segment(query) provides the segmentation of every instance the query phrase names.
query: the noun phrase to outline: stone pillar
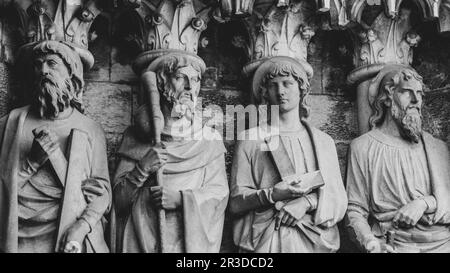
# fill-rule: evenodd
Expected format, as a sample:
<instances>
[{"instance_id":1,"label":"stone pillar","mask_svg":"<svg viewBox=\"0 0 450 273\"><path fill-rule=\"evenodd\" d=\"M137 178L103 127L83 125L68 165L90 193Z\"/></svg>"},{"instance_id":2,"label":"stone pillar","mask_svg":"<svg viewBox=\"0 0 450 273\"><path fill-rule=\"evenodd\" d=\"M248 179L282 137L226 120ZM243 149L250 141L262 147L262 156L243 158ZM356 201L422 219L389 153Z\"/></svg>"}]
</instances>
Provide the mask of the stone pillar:
<instances>
[{"instance_id":1,"label":"stone pillar","mask_svg":"<svg viewBox=\"0 0 450 273\"><path fill-rule=\"evenodd\" d=\"M150 63L157 58L165 55L170 49L197 55L198 46L207 45L207 42L200 41L200 34L206 29L208 21L212 18L211 13L218 3L213 3L205 4L205 1L193 0L171 0L167 1L159 0L120 0L120 7L122 15L119 18L120 26L117 27L119 38L126 43L128 48L132 48L134 52L132 54L137 55L133 64L133 70L140 77ZM142 103L142 95L140 95L140 103Z\"/></svg>"},{"instance_id":2,"label":"stone pillar","mask_svg":"<svg viewBox=\"0 0 450 273\"><path fill-rule=\"evenodd\" d=\"M413 48L417 46L421 39L414 29L420 19L431 20L436 20L442 32L449 28L445 14L449 11L449 1L421 0L408 1L400 0L352 0L347 2L344 10L337 5L330 5L330 11L331 21L338 22L339 27L344 27L352 33L354 48L354 64L355 68L348 76L347 80L349 84L356 86L357 97L359 130L362 135L369 130L368 120L371 114L371 110L368 100L368 87L371 81L386 64L394 64L411 65L413 58ZM348 17L349 21L341 20ZM341 1L333 1L337 3Z\"/></svg>"},{"instance_id":3,"label":"stone pillar","mask_svg":"<svg viewBox=\"0 0 450 273\"><path fill-rule=\"evenodd\" d=\"M241 43L240 46L245 48L248 53L249 61L243 68L243 73L247 76L251 76L257 67L268 58L278 56L285 56L293 58L300 62L304 67L310 78L313 73L312 67L307 60L307 51L310 40L314 35L318 25L316 13L318 6L315 1L285 0L280 0L274 1L266 0L244 1L236 0L234 1L226 1L232 9L224 11L221 13L234 19L240 18L246 15L244 19L247 30L250 36L247 43ZM246 10L236 10L235 7L239 6L243 2L252 2L253 5L245 4ZM322 7L327 5L329 1L321 1Z\"/></svg>"},{"instance_id":4,"label":"stone pillar","mask_svg":"<svg viewBox=\"0 0 450 273\"><path fill-rule=\"evenodd\" d=\"M73 49L74 53L79 55L84 65L84 73L94 65L94 57L88 48L90 37L89 30L96 16L100 14L105 0L24 0L12 2L8 5L8 9L17 25L19 36L16 47L22 46L14 61L17 67L18 64L27 77L30 68L28 52L30 51L25 47L30 47L40 42L53 40L71 44ZM25 80L21 83L24 83L23 90L27 89L30 82ZM19 97L19 99L25 103L26 97Z\"/></svg>"}]
</instances>

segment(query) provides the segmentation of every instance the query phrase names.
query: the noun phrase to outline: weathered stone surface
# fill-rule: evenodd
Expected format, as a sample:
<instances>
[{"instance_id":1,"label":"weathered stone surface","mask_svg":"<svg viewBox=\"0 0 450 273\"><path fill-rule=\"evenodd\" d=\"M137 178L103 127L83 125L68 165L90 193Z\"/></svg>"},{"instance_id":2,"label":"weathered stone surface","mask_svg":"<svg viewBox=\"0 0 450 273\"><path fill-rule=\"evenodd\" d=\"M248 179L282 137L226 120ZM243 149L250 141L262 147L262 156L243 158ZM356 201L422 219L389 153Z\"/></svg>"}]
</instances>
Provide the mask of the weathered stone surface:
<instances>
[{"instance_id":1,"label":"weathered stone surface","mask_svg":"<svg viewBox=\"0 0 450 273\"><path fill-rule=\"evenodd\" d=\"M120 83L124 83L137 82L138 78L132 69L131 64L131 60L125 56L121 55L117 47L112 47L111 54L111 59L110 76L112 82Z\"/></svg>"},{"instance_id":2,"label":"weathered stone surface","mask_svg":"<svg viewBox=\"0 0 450 273\"><path fill-rule=\"evenodd\" d=\"M427 95L425 100L424 115L424 124L425 130L432 134L436 137L446 142L450 146L450 88L445 90L437 91Z\"/></svg>"},{"instance_id":3,"label":"weathered stone surface","mask_svg":"<svg viewBox=\"0 0 450 273\"><path fill-rule=\"evenodd\" d=\"M310 95L309 102L311 109L309 120L311 124L327 133L336 141L344 141L352 139L358 135L358 132L356 116L356 106L354 102L350 101L344 97L335 97L323 95Z\"/></svg>"},{"instance_id":4,"label":"weathered stone surface","mask_svg":"<svg viewBox=\"0 0 450 273\"><path fill-rule=\"evenodd\" d=\"M86 108L86 114L101 124L107 138L107 145L110 173L113 174L115 167L115 153L121 140L121 136L123 132L131 123L132 103L132 96L131 87L127 85L114 84L108 83L88 82L85 89L84 101Z\"/></svg>"},{"instance_id":5,"label":"weathered stone surface","mask_svg":"<svg viewBox=\"0 0 450 273\"><path fill-rule=\"evenodd\" d=\"M9 87L9 74L10 76L9 70L6 65L5 63L0 62L0 117L4 116L8 112L9 108L9 93L8 95Z\"/></svg>"},{"instance_id":6,"label":"weathered stone surface","mask_svg":"<svg viewBox=\"0 0 450 273\"><path fill-rule=\"evenodd\" d=\"M323 32L319 30L311 41L308 50L308 59L314 70L314 76L311 81L312 93L310 97L311 115L309 119L313 125L327 133L335 140L342 176L345 176L347 148L351 140L358 136L357 113L354 88L347 87L345 79L351 69L351 48L347 45L350 41L342 31ZM138 78L131 68L131 58L125 54L112 43L108 27L102 30L100 26L96 33L97 37L89 46L97 61L91 71L84 74L87 84L85 94L86 114L102 124L108 141L108 150L110 173L114 172L115 153L120 142L124 129L132 123L132 115L138 107ZM209 23L208 28L202 35L209 42L206 48L199 47L199 54L204 60L208 68L202 79L203 89L201 93L203 107L215 105L214 111L221 110L226 118L221 128L224 133L229 129L235 137L236 124L232 125L237 119L226 115L226 105L248 105L251 95L248 85L248 80L242 76L241 69L248 60L244 48L238 47L238 42L245 34L245 29L239 22L233 21L225 24ZM425 129L437 137L447 142L450 148L450 51L450 37L439 35L431 22L418 31L423 40L415 50L413 65L424 78L424 81L432 91L427 95L423 112ZM14 106L11 102L11 92L19 87L14 78L21 79L21 75L12 75L11 66L4 63L13 60L13 49L17 43L14 27L3 25L0 40L8 46L3 48L9 56L0 63L0 116L5 114ZM232 218L227 215L221 251L230 252L235 250L232 240L231 227ZM225 140L227 150L226 159L227 174L230 175L235 139ZM341 224L341 252L350 252L356 250L348 240L343 224Z\"/></svg>"},{"instance_id":7,"label":"weathered stone surface","mask_svg":"<svg viewBox=\"0 0 450 273\"><path fill-rule=\"evenodd\" d=\"M88 71L90 72L85 73L85 80L89 81L106 81L104 82L110 81L110 63L111 47L107 40L103 38L97 38L95 42L91 43L90 50L95 56L95 63L93 67Z\"/></svg>"}]
</instances>

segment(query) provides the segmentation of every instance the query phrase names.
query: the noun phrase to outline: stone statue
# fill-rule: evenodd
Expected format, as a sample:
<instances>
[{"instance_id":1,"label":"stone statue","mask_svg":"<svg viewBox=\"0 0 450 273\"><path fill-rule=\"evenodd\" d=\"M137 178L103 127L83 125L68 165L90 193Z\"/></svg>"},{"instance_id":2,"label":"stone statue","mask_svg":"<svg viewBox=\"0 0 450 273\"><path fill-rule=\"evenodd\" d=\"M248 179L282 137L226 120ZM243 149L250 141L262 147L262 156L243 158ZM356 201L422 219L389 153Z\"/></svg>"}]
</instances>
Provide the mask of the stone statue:
<instances>
[{"instance_id":1,"label":"stone statue","mask_svg":"<svg viewBox=\"0 0 450 273\"><path fill-rule=\"evenodd\" d=\"M99 124L82 114L83 106L81 98L84 85L82 59L90 54L87 50L76 48L70 43L49 40L24 45L19 55L28 57L32 64L28 67L35 71L31 77L32 89L26 91L31 100L31 105L15 109L0 120L0 172L3 187L0 187L0 249L3 252L109 252L103 234L105 222L103 216L108 212L111 201L110 187L106 154L106 143L104 134ZM83 51L85 55L77 53Z\"/></svg>"},{"instance_id":2,"label":"stone statue","mask_svg":"<svg viewBox=\"0 0 450 273\"><path fill-rule=\"evenodd\" d=\"M346 210L347 200L342 180L334 141L326 134L314 128L301 117L308 117L307 97L309 90L308 74L297 60L289 57L279 56L264 61L256 70L253 80L253 92L259 104L279 105L279 118L269 117L267 123L243 132L237 143L232 169L230 204L231 212L235 215L234 228L234 241L241 252L336 252L339 248L339 234L336 223L342 219ZM279 142L274 148L270 148L272 141Z\"/></svg>"},{"instance_id":3,"label":"stone statue","mask_svg":"<svg viewBox=\"0 0 450 273\"><path fill-rule=\"evenodd\" d=\"M112 223L112 248L117 252L219 252L221 244L225 210L229 194L224 157L225 149L220 135L213 129L202 125L200 118L195 113L195 105L200 89L200 80L205 67L203 60L194 54L175 50L167 50L164 55L151 62L142 78L145 91L150 91L150 102L141 106L136 116L135 125L130 127L125 131L122 143L118 152L120 159L114 179L114 208ZM152 141L153 136L162 139L160 143ZM155 135L152 130L162 131ZM158 175L162 167L162 176ZM164 213L160 214L161 208Z\"/></svg>"},{"instance_id":4,"label":"stone statue","mask_svg":"<svg viewBox=\"0 0 450 273\"><path fill-rule=\"evenodd\" d=\"M348 212L347 210L348 224L351 235L362 249L368 252L450 252L450 233L449 229L450 217L450 189L449 156L446 144L422 130L422 101L424 94L422 79L412 68L401 65L389 65L383 69L371 83L369 90L370 103L373 111L370 120L371 130L353 141L350 146L347 174Z\"/></svg>"}]
</instances>

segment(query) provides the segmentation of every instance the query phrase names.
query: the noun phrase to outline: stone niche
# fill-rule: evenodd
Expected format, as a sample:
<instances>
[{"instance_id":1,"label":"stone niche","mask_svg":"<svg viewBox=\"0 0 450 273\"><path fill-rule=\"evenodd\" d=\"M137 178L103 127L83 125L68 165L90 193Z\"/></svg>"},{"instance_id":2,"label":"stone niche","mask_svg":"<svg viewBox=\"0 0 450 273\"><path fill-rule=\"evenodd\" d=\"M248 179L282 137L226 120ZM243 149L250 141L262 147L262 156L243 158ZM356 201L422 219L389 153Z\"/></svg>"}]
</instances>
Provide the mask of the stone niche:
<instances>
[{"instance_id":1,"label":"stone niche","mask_svg":"<svg viewBox=\"0 0 450 273\"><path fill-rule=\"evenodd\" d=\"M450 145L450 39L448 34L450 1L416 0L412 1L386 0L314 1L243 0L239 1L218 1L231 4L228 9L214 5L205 16L209 16L207 27L199 36L198 54L205 61L207 68L202 80L202 107L217 106L225 113L227 105L247 105L252 102L249 80L250 76L243 73L245 66L254 60L256 45L265 25L276 35L267 39L279 38L282 26L275 19L270 26L264 19L269 18L274 10L285 8L282 3L301 4L301 24L310 27L299 49L304 51L302 58L309 64L314 72L311 82L312 91L310 101L311 111L310 120L313 125L331 135L334 139L337 147L342 176L345 176L347 148L350 142L364 131L361 98L364 93L363 81L371 78L369 74L355 80L355 69L371 65L382 65L388 61L412 65L422 76L429 89L425 101L425 129ZM140 100L140 84L131 64L141 50L135 32L130 31L136 23L144 31L148 31L148 22L142 22L140 4L149 2L155 6L160 1L116 0L110 2L94 20L89 31L89 49L95 58L95 65L85 76L84 100L86 104L86 114L101 124L107 135L110 173L113 174L115 167L115 153L121 140L121 134L131 122ZM15 7L19 6L26 7L31 0L1 0L0 5L0 115L4 115L10 110L23 104L20 95L22 74L14 69L14 52L23 41L24 33L20 26L21 16ZM231 218L227 216L222 245L222 252L233 252ZM341 252L355 251L341 224ZM411 19L407 24L397 28L391 36L383 31L399 20L400 15ZM227 150L226 161L229 175L234 145L234 140L225 140ZM383 49L389 52L386 59L361 57L369 50L377 52ZM392 44L398 47L403 46L406 55L402 60L391 54ZM235 118L228 116L224 123L216 126L231 127ZM234 2L242 2L241 9L237 8Z\"/></svg>"}]
</instances>

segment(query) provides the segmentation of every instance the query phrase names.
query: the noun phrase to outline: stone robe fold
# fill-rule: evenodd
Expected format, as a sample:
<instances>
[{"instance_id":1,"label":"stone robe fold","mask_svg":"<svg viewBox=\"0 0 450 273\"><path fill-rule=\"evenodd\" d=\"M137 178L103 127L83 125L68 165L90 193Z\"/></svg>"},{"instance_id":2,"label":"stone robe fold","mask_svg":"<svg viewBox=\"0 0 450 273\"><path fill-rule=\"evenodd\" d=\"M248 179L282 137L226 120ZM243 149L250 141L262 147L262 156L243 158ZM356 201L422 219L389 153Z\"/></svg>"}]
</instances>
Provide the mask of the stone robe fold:
<instances>
[{"instance_id":1,"label":"stone robe fold","mask_svg":"<svg viewBox=\"0 0 450 273\"><path fill-rule=\"evenodd\" d=\"M32 117L28 106L14 110L0 120L0 252L19 252L19 239L28 240L37 240L29 242L38 246L41 239L54 241L58 225L63 189L49 162L45 163L32 177L24 179L21 175L22 166L31 147L32 137L31 130L24 130L24 123L31 123L31 128L39 123L39 119ZM71 128L76 128L87 132L90 140L86 147L86 159L83 166L79 166L83 174L79 182L83 197L87 204L81 216L88 222L92 230L85 242L84 248L88 252L109 252L104 237L105 220L103 216L108 212L111 201L111 192L106 155L106 143L103 131L99 125L74 109L70 117L63 121L54 121L59 124L62 134L67 138ZM56 247L46 240L49 245L42 249L53 251ZM29 248L25 246L21 251L29 252L36 248ZM65 203L69 208L75 204Z\"/></svg>"},{"instance_id":2,"label":"stone robe fold","mask_svg":"<svg viewBox=\"0 0 450 273\"><path fill-rule=\"evenodd\" d=\"M373 130L354 140L350 146L347 171L347 190L349 202L348 218L351 234L362 247L368 235L372 234L383 242L387 241L385 236L388 231L395 232L394 244L399 252L450 252L450 163L447 145L424 131L420 144L412 143L408 144L385 134L378 129ZM407 229L397 229L392 226L392 220L399 209L413 200L433 195L436 200L436 213L425 214L414 228Z\"/></svg>"},{"instance_id":3,"label":"stone robe fold","mask_svg":"<svg viewBox=\"0 0 450 273\"><path fill-rule=\"evenodd\" d=\"M199 140L174 140L169 136L162 135L162 140L168 153L168 159L163 172L163 186L179 191L182 195L182 207L176 210L166 210L167 244L167 252L219 252L222 238L225 211L227 204L229 191L225 168L224 154L226 151L220 136L216 131L205 126L202 130L203 138ZM125 133L119 152L120 160L114 180L114 204L112 216L111 237L111 244L114 252L159 252L158 211L149 201L150 187L155 185L155 178L153 174L141 185L133 184L127 176L151 148L149 144L140 142L135 136L133 128L129 128Z\"/></svg>"},{"instance_id":4,"label":"stone robe fold","mask_svg":"<svg viewBox=\"0 0 450 273\"><path fill-rule=\"evenodd\" d=\"M334 252L338 250L340 244L339 233L336 223L342 219L346 211L347 199L341 175L334 141L326 134L310 126L306 121L302 121L306 129L303 133L286 134L280 131L280 137L286 138L292 149L289 153L291 160L295 165L298 174L317 170L321 171L325 183L323 187L314 191L317 196L317 208L304 216L295 227L281 226L279 230L274 230L276 209L268 200L268 189L282 180L270 157L270 152L261 148L265 146L264 140L266 137L274 135L269 127L263 126L247 130L244 134L245 140L238 141L235 152L232 171L230 205L233 211L245 211L241 214L237 213L234 223L234 241L241 252ZM301 149L293 148L300 142ZM306 168L298 167L305 164Z\"/></svg>"}]
</instances>

